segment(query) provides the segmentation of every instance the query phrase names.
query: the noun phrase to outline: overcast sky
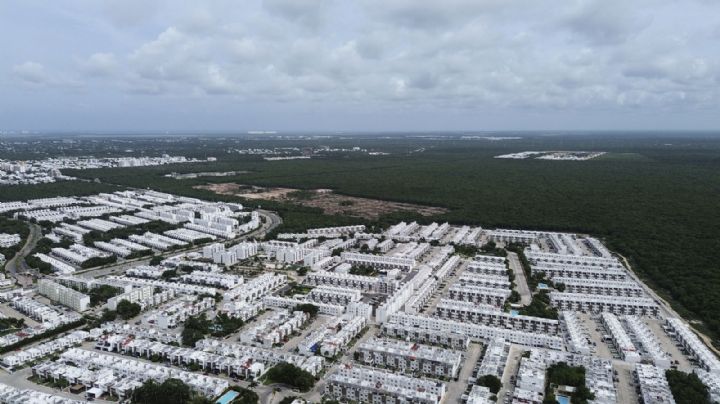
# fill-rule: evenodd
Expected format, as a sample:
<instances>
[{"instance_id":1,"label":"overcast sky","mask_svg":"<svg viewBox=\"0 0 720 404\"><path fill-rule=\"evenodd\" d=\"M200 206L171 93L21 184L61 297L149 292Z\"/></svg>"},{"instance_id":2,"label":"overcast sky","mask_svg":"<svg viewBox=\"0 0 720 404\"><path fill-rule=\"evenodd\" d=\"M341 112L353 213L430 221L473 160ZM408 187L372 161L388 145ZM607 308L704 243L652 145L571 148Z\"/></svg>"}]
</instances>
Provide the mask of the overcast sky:
<instances>
[{"instance_id":1,"label":"overcast sky","mask_svg":"<svg viewBox=\"0 0 720 404\"><path fill-rule=\"evenodd\" d=\"M2 0L0 12L0 129L137 131L142 130L430 130L563 129L720 129L720 0L292 0L164 1L138 0Z\"/></svg>"}]
</instances>

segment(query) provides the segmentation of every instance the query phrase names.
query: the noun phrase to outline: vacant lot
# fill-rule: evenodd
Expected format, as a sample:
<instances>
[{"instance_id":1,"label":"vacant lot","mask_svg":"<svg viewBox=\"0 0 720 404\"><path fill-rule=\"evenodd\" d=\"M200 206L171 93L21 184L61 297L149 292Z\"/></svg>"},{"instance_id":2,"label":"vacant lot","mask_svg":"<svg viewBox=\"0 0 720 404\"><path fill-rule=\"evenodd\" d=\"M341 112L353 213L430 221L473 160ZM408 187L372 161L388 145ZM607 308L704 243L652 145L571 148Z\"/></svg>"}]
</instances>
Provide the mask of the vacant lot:
<instances>
[{"instance_id":1,"label":"vacant lot","mask_svg":"<svg viewBox=\"0 0 720 404\"><path fill-rule=\"evenodd\" d=\"M209 190L222 195L232 195L251 200L269 200L296 203L307 207L318 208L328 215L342 215L358 217L374 220L384 215L400 212L413 212L425 216L432 216L447 213L447 209L407 203L395 202L336 194L332 190L326 189L302 190L293 188L252 186L232 183L221 183L195 186L199 189Z\"/></svg>"}]
</instances>

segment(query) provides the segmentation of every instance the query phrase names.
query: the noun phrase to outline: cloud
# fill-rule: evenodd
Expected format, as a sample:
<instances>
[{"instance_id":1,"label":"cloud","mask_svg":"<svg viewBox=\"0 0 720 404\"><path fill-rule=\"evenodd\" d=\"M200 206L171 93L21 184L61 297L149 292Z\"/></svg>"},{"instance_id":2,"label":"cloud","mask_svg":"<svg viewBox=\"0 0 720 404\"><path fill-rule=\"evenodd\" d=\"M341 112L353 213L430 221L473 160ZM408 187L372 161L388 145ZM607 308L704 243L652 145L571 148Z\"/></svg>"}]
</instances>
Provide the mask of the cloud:
<instances>
[{"instance_id":1,"label":"cloud","mask_svg":"<svg viewBox=\"0 0 720 404\"><path fill-rule=\"evenodd\" d=\"M97 100L141 94L179 102L231 98L250 103L346 108L350 112L363 108L435 111L439 114L499 108L514 114L558 112L565 113L643 109L653 112L675 109L692 110L720 103L720 55L715 51L720 20L720 4L706 1L681 3L671 0L571 0L564 8L549 0L447 0L442 2L409 0L361 0L353 3L330 0L249 0L239 7L233 0L219 0L207 4L153 1L146 16L141 15L144 2L114 2L102 12L75 6L74 21L90 21L87 36L72 37L71 29L61 34L75 39L61 41L63 58L44 57L40 49L9 52L14 79L39 88L80 81ZM89 34L97 26L108 26L105 37L96 38Z\"/></svg>"},{"instance_id":2,"label":"cloud","mask_svg":"<svg viewBox=\"0 0 720 404\"><path fill-rule=\"evenodd\" d=\"M289 21L303 25L312 28L316 28L323 23L328 9L332 4L332 0L263 0L263 7L272 15L278 16Z\"/></svg>"},{"instance_id":3,"label":"cloud","mask_svg":"<svg viewBox=\"0 0 720 404\"><path fill-rule=\"evenodd\" d=\"M51 78L45 70L44 66L42 64L30 61L13 66L13 72L16 77L25 83L38 86L47 84L51 82Z\"/></svg>"},{"instance_id":4,"label":"cloud","mask_svg":"<svg viewBox=\"0 0 720 404\"><path fill-rule=\"evenodd\" d=\"M648 27L652 19L649 15L645 15L641 8L637 6L643 1L636 4L621 0L582 0L577 5L563 21L572 33L594 45L608 45L622 43L639 34Z\"/></svg>"},{"instance_id":5,"label":"cloud","mask_svg":"<svg viewBox=\"0 0 720 404\"><path fill-rule=\"evenodd\" d=\"M118 66L117 59L113 53L94 53L86 60L81 63L82 69L88 74L92 76L110 76L116 73Z\"/></svg>"}]
</instances>

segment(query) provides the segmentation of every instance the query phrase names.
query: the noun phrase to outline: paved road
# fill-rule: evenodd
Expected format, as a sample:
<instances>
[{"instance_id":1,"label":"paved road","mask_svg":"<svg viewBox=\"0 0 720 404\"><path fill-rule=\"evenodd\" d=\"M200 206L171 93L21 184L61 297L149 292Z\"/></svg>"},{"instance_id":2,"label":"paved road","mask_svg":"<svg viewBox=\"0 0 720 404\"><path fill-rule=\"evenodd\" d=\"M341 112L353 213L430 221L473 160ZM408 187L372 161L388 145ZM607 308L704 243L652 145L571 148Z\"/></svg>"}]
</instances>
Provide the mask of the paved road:
<instances>
[{"instance_id":1,"label":"paved road","mask_svg":"<svg viewBox=\"0 0 720 404\"><path fill-rule=\"evenodd\" d=\"M30 231L27 240L22 248L12 259L7 262L5 269L11 276L17 279L20 284L27 283L28 277L24 275L29 269L25 261L25 259L35 247L37 243L42 237L42 229L39 225L32 223L28 223Z\"/></svg>"},{"instance_id":2,"label":"paved road","mask_svg":"<svg viewBox=\"0 0 720 404\"><path fill-rule=\"evenodd\" d=\"M521 357L526 348L512 344L508 355L507 364L501 378L502 386L497 395L498 399L498 403L504 402L505 397L512 395L515 388L514 384L512 382L511 378L517 375L519 368Z\"/></svg>"},{"instance_id":3,"label":"paved road","mask_svg":"<svg viewBox=\"0 0 720 404\"><path fill-rule=\"evenodd\" d=\"M508 256L507 256L510 268L513 272L515 276L516 289L521 297L520 303L524 306L530 305L532 298L532 294L528 286L527 280L520 261L516 253L512 252L508 252Z\"/></svg>"},{"instance_id":4,"label":"paved road","mask_svg":"<svg viewBox=\"0 0 720 404\"><path fill-rule=\"evenodd\" d=\"M482 353L482 345L477 343L472 343L464 353L465 357L464 358L463 365L458 374L458 381L451 381L447 383L447 393L443 401L443 402L447 404L461 403L462 396L467 388L468 380L477 364Z\"/></svg>"},{"instance_id":5,"label":"paved road","mask_svg":"<svg viewBox=\"0 0 720 404\"><path fill-rule=\"evenodd\" d=\"M637 404L639 400L634 380L634 365L617 359L612 361L613 365L613 369L617 372L617 376L618 380L616 384L617 403Z\"/></svg>"}]
</instances>

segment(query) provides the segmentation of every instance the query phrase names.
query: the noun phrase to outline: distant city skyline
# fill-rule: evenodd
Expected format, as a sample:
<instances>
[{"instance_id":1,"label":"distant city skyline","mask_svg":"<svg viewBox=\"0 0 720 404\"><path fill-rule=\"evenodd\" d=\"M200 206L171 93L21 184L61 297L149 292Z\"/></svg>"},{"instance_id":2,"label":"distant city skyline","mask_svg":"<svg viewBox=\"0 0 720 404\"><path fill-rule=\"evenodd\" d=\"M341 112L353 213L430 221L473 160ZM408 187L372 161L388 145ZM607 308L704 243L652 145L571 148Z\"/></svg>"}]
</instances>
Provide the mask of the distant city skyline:
<instances>
[{"instance_id":1,"label":"distant city skyline","mask_svg":"<svg viewBox=\"0 0 720 404\"><path fill-rule=\"evenodd\" d=\"M397 0L290 0L189 2L128 0L43 2L36 0L12 0L0 3L0 34L4 37L0 67L0 131L85 132L156 132L337 131L628 130L720 130L720 3L704 0L675 1L669 0L573 0L560 7L552 1L453 0L437 1Z\"/></svg>"}]
</instances>

